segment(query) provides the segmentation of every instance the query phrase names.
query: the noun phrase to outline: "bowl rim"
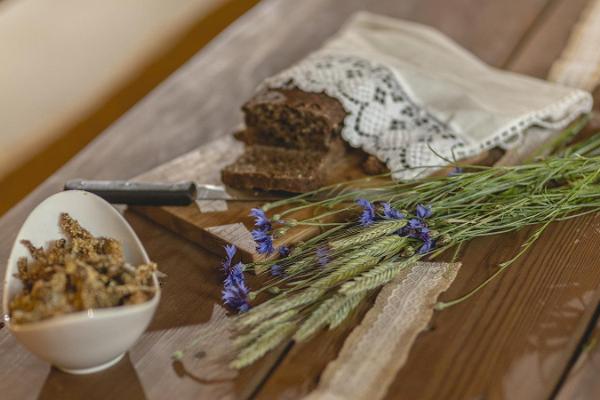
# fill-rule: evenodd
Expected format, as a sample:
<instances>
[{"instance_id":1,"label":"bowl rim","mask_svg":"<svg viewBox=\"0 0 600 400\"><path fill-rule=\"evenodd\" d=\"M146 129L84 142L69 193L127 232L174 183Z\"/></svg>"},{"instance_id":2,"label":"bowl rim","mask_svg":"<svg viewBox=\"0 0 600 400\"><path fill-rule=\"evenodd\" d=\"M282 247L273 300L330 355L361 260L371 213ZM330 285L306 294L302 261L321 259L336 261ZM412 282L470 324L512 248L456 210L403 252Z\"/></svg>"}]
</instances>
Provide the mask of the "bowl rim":
<instances>
[{"instance_id":1,"label":"bowl rim","mask_svg":"<svg viewBox=\"0 0 600 400\"><path fill-rule=\"evenodd\" d=\"M2 318L9 330L16 332L25 332L48 328L57 325L71 325L80 323L85 321L111 318L117 315L122 316L140 313L150 309L156 309L161 296L161 290L157 275L154 271L152 275L153 284L156 290L152 298L142 303L84 310L60 315L38 321L22 324L12 323L8 307L9 303L8 284L11 279L19 279L11 274L8 268L12 261L15 246L17 246L28 215L18 232L10 252L7 262L3 285ZM94 194L88 192L77 190L72 190L68 192L76 192L86 196L90 196L105 204L110 211L117 217L131 236L140 250L144 262L147 263L151 262L144 247L139 238L129 223L117 209L100 197ZM35 208L31 210L30 214L43 203L56 196L64 195L67 191L62 191L53 194L42 201Z\"/></svg>"}]
</instances>

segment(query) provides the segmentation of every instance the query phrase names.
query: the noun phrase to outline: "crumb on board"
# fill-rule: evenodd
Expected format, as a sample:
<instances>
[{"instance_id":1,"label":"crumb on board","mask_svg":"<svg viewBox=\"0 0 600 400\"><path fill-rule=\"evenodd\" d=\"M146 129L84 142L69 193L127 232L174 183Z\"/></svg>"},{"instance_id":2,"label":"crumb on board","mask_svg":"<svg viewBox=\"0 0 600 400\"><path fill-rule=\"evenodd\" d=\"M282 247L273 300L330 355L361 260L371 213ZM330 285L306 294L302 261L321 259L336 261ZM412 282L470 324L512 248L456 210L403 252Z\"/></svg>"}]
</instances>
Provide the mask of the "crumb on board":
<instances>
[{"instance_id":1,"label":"crumb on board","mask_svg":"<svg viewBox=\"0 0 600 400\"><path fill-rule=\"evenodd\" d=\"M121 243L114 239L101 237L95 237L68 214L64 213L60 217L60 226L66 238L53 241L46 248L36 247L29 241L23 239L22 244L29 250L32 260L25 257L18 260L18 271L15 275L23 284L23 290L13 298L9 305L11 321L18 324L33 322L64 314L91 309L142 303L152 298L156 290L151 276L156 270L156 264L152 263L133 266L125 261Z\"/></svg>"}]
</instances>

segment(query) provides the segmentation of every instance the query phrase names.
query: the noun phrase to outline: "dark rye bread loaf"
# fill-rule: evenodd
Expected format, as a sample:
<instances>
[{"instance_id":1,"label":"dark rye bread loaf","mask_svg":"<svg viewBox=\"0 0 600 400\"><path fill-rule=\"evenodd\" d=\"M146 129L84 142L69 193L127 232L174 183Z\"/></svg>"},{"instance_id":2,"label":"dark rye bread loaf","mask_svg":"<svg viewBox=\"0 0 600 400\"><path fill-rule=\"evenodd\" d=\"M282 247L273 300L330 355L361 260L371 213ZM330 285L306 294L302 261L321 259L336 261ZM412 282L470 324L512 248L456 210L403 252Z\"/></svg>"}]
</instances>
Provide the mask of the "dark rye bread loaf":
<instances>
[{"instance_id":1,"label":"dark rye bread loaf","mask_svg":"<svg viewBox=\"0 0 600 400\"><path fill-rule=\"evenodd\" d=\"M225 184L238 189L248 189L275 190L299 193L313 190L322 186L331 163L343 154L345 146L339 135L346 113L340 102L322 93L310 93L295 89L269 89L258 93L243 106L246 129L235 133L235 137L246 144L245 152L232 164L224 168L221 172L222 180Z\"/></svg>"},{"instance_id":2,"label":"dark rye bread loaf","mask_svg":"<svg viewBox=\"0 0 600 400\"><path fill-rule=\"evenodd\" d=\"M327 151L331 145L333 140L339 136L346 113L341 103L337 100L322 93L315 93L305 92L298 89L270 89L259 92L242 107L247 130L238 138L251 146L255 144L282 147L293 149L305 149Z\"/></svg>"},{"instance_id":3,"label":"dark rye bread loaf","mask_svg":"<svg viewBox=\"0 0 600 400\"><path fill-rule=\"evenodd\" d=\"M254 145L247 146L244 153L232 164L224 168L221 172L222 181L227 185L235 188L250 190L256 189L285 191L299 193L310 191L323 186L328 166L344 153L344 145L341 139L332 141L330 148L327 152L308 150L290 149L272 146Z\"/></svg>"}]
</instances>

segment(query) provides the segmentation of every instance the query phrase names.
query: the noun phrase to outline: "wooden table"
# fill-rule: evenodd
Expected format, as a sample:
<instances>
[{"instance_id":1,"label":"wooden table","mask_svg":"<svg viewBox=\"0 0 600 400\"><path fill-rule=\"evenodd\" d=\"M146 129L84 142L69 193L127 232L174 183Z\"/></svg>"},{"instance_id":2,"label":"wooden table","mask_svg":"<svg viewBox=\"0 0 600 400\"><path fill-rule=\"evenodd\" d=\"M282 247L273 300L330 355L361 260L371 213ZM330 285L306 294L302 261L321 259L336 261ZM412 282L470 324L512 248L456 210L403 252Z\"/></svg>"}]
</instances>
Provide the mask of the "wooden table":
<instances>
[{"instance_id":1,"label":"wooden table","mask_svg":"<svg viewBox=\"0 0 600 400\"><path fill-rule=\"evenodd\" d=\"M45 197L59 190L67 178L128 178L229 132L241 121L239 106L259 81L302 57L332 34L353 11L364 9L434 25L492 65L544 78L553 60L558 57L586 0L303 0L265 0L214 41L0 220L0 259L6 259L15 234L29 211ZM596 327L600 297L600 216L591 215L551 226L530 252L473 299L435 315L430 328L419 336L404 367L388 392L388 399L493 399L600 398L600 352L593 345L600 332ZM335 357L352 324L322 335L303 345L292 345L264 359L229 382L209 382L170 360L171 352L191 340L198 324L208 321L219 296L218 259L137 215L127 215L152 257L169 276L159 310L147 333L118 365L100 374L73 377L51 368L21 348L4 328L0 330L0 399L62 399L77 398L154 399L221 398L225 392L236 398L296 398L313 389L326 363ZM515 253L528 232L476 240L464 248L462 269L444 299L455 298L491 274L497 264Z\"/></svg>"}]
</instances>

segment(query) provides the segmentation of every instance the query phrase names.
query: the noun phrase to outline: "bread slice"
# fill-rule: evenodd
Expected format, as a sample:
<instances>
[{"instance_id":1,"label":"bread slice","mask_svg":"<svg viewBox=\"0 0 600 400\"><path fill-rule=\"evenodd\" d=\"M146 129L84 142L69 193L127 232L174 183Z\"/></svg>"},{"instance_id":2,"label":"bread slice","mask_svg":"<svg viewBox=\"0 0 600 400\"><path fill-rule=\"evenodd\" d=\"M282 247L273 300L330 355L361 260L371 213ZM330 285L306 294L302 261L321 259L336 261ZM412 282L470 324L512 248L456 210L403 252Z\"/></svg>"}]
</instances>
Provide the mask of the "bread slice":
<instances>
[{"instance_id":1,"label":"bread slice","mask_svg":"<svg viewBox=\"0 0 600 400\"><path fill-rule=\"evenodd\" d=\"M324 179L329 165L343 154L344 146L341 140L336 140L330 151L326 152L306 150L298 150L271 146L255 145L247 146L244 153L232 164L224 168L221 172L222 182L233 188L249 190L257 189L283 191L297 193L301 193L317 189L325 184Z\"/></svg>"},{"instance_id":2,"label":"bread slice","mask_svg":"<svg viewBox=\"0 0 600 400\"><path fill-rule=\"evenodd\" d=\"M264 145L282 147L292 149L303 149L323 151L327 151L339 135L346 113L342 105L338 100L321 93L315 93L305 92L298 89L271 89L260 92L245 104L242 108L247 128L238 138L249 145Z\"/></svg>"}]
</instances>

